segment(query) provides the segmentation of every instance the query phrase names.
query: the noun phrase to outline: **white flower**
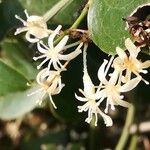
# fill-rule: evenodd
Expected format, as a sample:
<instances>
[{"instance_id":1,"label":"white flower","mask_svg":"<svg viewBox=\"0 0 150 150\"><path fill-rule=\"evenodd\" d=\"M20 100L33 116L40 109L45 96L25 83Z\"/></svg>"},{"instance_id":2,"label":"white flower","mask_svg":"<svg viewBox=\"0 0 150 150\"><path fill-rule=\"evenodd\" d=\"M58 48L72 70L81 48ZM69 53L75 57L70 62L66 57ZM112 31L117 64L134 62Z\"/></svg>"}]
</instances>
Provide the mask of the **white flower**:
<instances>
[{"instance_id":1,"label":"white flower","mask_svg":"<svg viewBox=\"0 0 150 150\"><path fill-rule=\"evenodd\" d=\"M137 59L138 53L140 52L140 48L135 46L132 41L129 38L125 40L125 45L127 49L129 52L129 57L121 48L117 47L116 50L118 55L117 59L116 57L113 63L114 68L121 71L126 70L126 74L122 81L125 83L129 81L130 80L131 80L132 73L137 76L141 76L140 73L142 73L146 74L147 72L148 71L144 69L147 68L150 66L150 62L149 60L145 62L142 63L141 61ZM142 80L147 84L149 84L149 82L148 82L143 79Z\"/></svg>"},{"instance_id":2,"label":"white flower","mask_svg":"<svg viewBox=\"0 0 150 150\"><path fill-rule=\"evenodd\" d=\"M94 114L95 116L95 126L97 126L98 116L99 113L103 118L106 125L107 126L112 126L113 123L111 118L107 115L102 112L99 107L100 103L100 101L96 102L101 96L95 91L95 87L92 82L89 76L87 71L86 60L86 52L85 52L87 48L86 46L84 49L83 55L84 59L83 58L84 62L84 73L83 78L84 90L83 92L80 88L79 90L83 95L85 97L81 97L75 94L75 96L79 101L84 102L86 103L82 106L78 106L78 110L79 112L88 111L88 116L85 121L88 123L90 123L93 117Z\"/></svg>"},{"instance_id":3,"label":"white flower","mask_svg":"<svg viewBox=\"0 0 150 150\"><path fill-rule=\"evenodd\" d=\"M64 84L62 84L61 79L60 71L48 71L46 67L45 69L41 70L38 74L36 78L36 80L40 87L39 88L39 89L34 92L28 95L32 95L37 93L41 93L41 96L38 98L41 100L43 100L47 94L48 95L49 95L50 100L55 109L57 108L54 102L53 103L52 95L54 95L59 94L64 86Z\"/></svg>"},{"instance_id":4,"label":"white flower","mask_svg":"<svg viewBox=\"0 0 150 150\"><path fill-rule=\"evenodd\" d=\"M43 18L39 16L29 16L27 12L27 10L26 10L24 11L27 18L27 20L26 21L21 18L17 15L15 15L16 18L20 20L23 24L24 26L19 28L16 30L15 35L22 33L22 32L26 32L26 38L29 42L34 43L40 41L38 40L46 37L48 37L48 36L52 31L47 29L47 25ZM33 36L35 37L30 37Z\"/></svg>"},{"instance_id":5,"label":"white flower","mask_svg":"<svg viewBox=\"0 0 150 150\"><path fill-rule=\"evenodd\" d=\"M85 121L85 122L90 123L93 117L94 114L95 116L95 126L97 126L98 118L98 114L101 115L104 120L104 122L106 125L107 126L112 126L113 123L111 118L100 110L99 105L100 105L98 101L97 103L96 100L92 99L89 97L85 97L85 98L77 96L76 94L75 96L79 101L86 102L83 106L78 106L78 112L88 111L88 116Z\"/></svg>"},{"instance_id":6,"label":"white flower","mask_svg":"<svg viewBox=\"0 0 150 150\"><path fill-rule=\"evenodd\" d=\"M52 63L54 68L54 69L58 70L62 69L62 65L63 66L60 61L62 60L63 61L68 61L75 58L77 56L81 53L81 49L80 48L82 47L83 43L80 43L78 47L77 47L75 51L69 54L63 54L63 51L68 47L72 47L70 46L65 46L69 38L69 36L64 36L64 37L54 48L54 39L57 34L59 34L59 32L62 26L60 24L50 36L49 35L48 42L48 47L41 42L39 43L37 43L37 47L39 51L42 55L41 55L38 57L33 57L34 60L36 61L36 60L44 58L44 61L36 68L39 69L40 69L42 65L46 63L48 61L49 61L48 64L48 70L50 70ZM75 45L73 44L72 44L73 46Z\"/></svg>"},{"instance_id":7,"label":"white flower","mask_svg":"<svg viewBox=\"0 0 150 150\"><path fill-rule=\"evenodd\" d=\"M110 79L106 81L105 68L108 62L107 60L104 60L103 64L100 67L98 71L98 77L101 83L100 90L99 88L98 94L99 94L101 98L100 97L100 102L102 102L106 97L107 101L106 104L105 113L108 113L108 109L110 104L112 110L116 110L115 109L114 105L120 105L124 107L128 107L129 105L129 103L125 101L122 100L123 98L124 97L119 94L122 92L127 92L131 90L136 87L139 82L141 81L141 77L139 76L133 79L132 79L125 84L121 85L121 82L122 74L119 73L118 70L114 70L112 74L110 75Z\"/></svg>"}]
</instances>

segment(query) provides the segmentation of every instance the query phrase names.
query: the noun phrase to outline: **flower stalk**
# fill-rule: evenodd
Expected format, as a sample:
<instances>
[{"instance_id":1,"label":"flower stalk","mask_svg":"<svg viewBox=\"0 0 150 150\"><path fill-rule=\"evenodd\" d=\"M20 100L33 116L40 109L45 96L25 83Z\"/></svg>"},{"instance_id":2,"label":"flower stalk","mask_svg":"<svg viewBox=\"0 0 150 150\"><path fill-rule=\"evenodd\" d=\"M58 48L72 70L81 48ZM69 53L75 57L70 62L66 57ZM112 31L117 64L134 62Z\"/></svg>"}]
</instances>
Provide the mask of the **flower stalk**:
<instances>
[{"instance_id":1,"label":"flower stalk","mask_svg":"<svg viewBox=\"0 0 150 150\"><path fill-rule=\"evenodd\" d=\"M128 108L128 110L125 123L121 136L115 149L116 150L123 150L127 142L129 135L129 128L130 126L133 122L135 110L134 106L131 104L130 105Z\"/></svg>"}]
</instances>

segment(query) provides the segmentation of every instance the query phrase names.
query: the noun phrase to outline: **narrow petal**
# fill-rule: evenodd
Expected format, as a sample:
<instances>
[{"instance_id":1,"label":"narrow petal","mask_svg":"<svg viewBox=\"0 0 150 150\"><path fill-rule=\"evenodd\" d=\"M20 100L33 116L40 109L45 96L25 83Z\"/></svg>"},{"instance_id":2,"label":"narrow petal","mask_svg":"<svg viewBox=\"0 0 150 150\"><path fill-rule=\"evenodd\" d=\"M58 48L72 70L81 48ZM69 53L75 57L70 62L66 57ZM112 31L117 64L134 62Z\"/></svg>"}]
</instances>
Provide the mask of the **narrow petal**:
<instances>
[{"instance_id":1,"label":"narrow petal","mask_svg":"<svg viewBox=\"0 0 150 150\"><path fill-rule=\"evenodd\" d=\"M55 91L57 87L58 83L57 84L57 79L54 79L52 82L50 79L50 82L47 81L49 85L48 84L49 88L48 87L47 92L51 94L51 95L55 95Z\"/></svg>"},{"instance_id":2,"label":"narrow petal","mask_svg":"<svg viewBox=\"0 0 150 150\"><path fill-rule=\"evenodd\" d=\"M43 65L44 64L50 59L48 58L47 58L43 60L40 65L37 66L37 69L40 69Z\"/></svg>"},{"instance_id":3,"label":"narrow petal","mask_svg":"<svg viewBox=\"0 0 150 150\"><path fill-rule=\"evenodd\" d=\"M110 78L109 83L115 85L117 81L119 76L119 72L115 69L113 73L112 73Z\"/></svg>"},{"instance_id":4,"label":"narrow petal","mask_svg":"<svg viewBox=\"0 0 150 150\"><path fill-rule=\"evenodd\" d=\"M34 57L33 56L33 60L35 60L35 61L42 58L46 57L46 55L40 55L42 56Z\"/></svg>"},{"instance_id":5,"label":"narrow petal","mask_svg":"<svg viewBox=\"0 0 150 150\"><path fill-rule=\"evenodd\" d=\"M57 108L53 100L51 95L49 94L50 101L55 109L57 109Z\"/></svg>"},{"instance_id":6,"label":"narrow petal","mask_svg":"<svg viewBox=\"0 0 150 150\"><path fill-rule=\"evenodd\" d=\"M19 34L23 32L28 31L28 27L22 27L15 30L17 31L13 34L15 35Z\"/></svg>"},{"instance_id":7,"label":"narrow petal","mask_svg":"<svg viewBox=\"0 0 150 150\"><path fill-rule=\"evenodd\" d=\"M31 35L29 31L27 33L26 31L25 37L27 40L28 41L31 43L35 43L39 41L39 39L35 38L31 38L30 35Z\"/></svg>"},{"instance_id":8,"label":"narrow petal","mask_svg":"<svg viewBox=\"0 0 150 150\"><path fill-rule=\"evenodd\" d=\"M96 91L96 93L91 96L91 99L99 100L100 99L104 99L106 97L106 93L104 89L100 91Z\"/></svg>"},{"instance_id":9,"label":"narrow petal","mask_svg":"<svg viewBox=\"0 0 150 150\"><path fill-rule=\"evenodd\" d=\"M61 69L58 65L56 61L53 61L53 66L55 70L61 70Z\"/></svg>"},{"instance_id":10,"label":"narrow petal","mask_svg":"<svg viewBox=\"0 0 150 150\"><path fill-rule=\"evenodd\" d=\"M48 64L48 70L50 70L52 62L51 59Z\"/></svg>"},{"instance_id":11,"label":"narrow petal","mask_svg":"<svg viewBox=\"0 0 150 150\"><path fill-rule=\"evenodd\" d=\"M128 108L130 105L131 104L126 101L120 99L116 99L115 102L118 104L116 105L120 105L120 106Z\"/></svg>"},{"instance_id":12,"label":"narrow petal","mask_svg":"<svg viewBox=\"0 0 150 150\"><path fill-rule=\"evenodd\" d=\"M69 60L73 59L77 56L82 52L81 49L81 48L83 45L83 43L80 43L76 49L75 50L75 51L69 54L63 55L59 54L59 59L62 60Z\"/></svg>"},{"instance_id":13,"label":"narrow petal","mask_svg":"<svg viewBox=\"0 0 150 150\"><path fill-rule=\"evenodd\" d=\"M65 60L68 61L66 60L71 60L78 56L81 52L82 54L82 51L80 50L77 51L77 50L73 52L72 53L63 55L59 54L58 55L60 60Z\"/></svg>"},{"instance_id":14,"label":"narrow petal","mask_svg":"<svg viewBox=\"0 0 150 150\"><path fill-rule=\"evenodd\" d=\"M121 85L120 92L127 92L133 89L138 85L142 78L140 77L141 76L137 77L129 81L125 84L122 86Z\"/></svg>"},{"instance_id":15,"label":"narrow petal","mask_svg":"<svg viewBox=\"0 0 150 150\"><path fill-rule=\"evenodd\" d=\"M59 32L62 27L60 24L53 32L49 37L48 40L48 44L50 48L50 49L54 49L54 44L53 46L54 39L57 34L59 34Z\"/></svg>"},{"instance_id":16,"label":"narrow petal","mask_svg":"<svg viewBox=\"0 0 150 150\"><path fill-rule=\"evenodd\" d=\"M17 15L15 15L15 18L19 20L23 23L24 26L26 26L27 22Z\"/></svg>"},{"instance_id":17,"label":"narrow petal","mask_svg":"<svg viewBox=\"0 0 150 150\"><path fill-rule=\"evenodd\" d=\"M64 37L55 47L55 51L59 52L63 50L64 50L64 46L65 46L69 38L69 36L64 36Z\"/></svg>"},{"instance_id":18,"label":"narrow petal","mask_svg":"<svg viewBox=\"0 0 150 150\"><path fill-rule=\"evenodd\" d=\"M44 78L48 76L50 72L46 70L48 69L46 68L42 70L38 73L38 74L36 78L36 80L39 85L43 84L43 82L42 82Z\"/></svg>"},{"instance_id":19,"label":"narrow petal","mask_svg":"<svg viewBox=\"0 0 150 150\"><path fill-rule=\"evenodd\" d=\"M129 52L130 52L130 56L134 57L135 59L140 51L140 48L137 48L131 40L132 39L128 38L125 40L125 45Z\"/></svg>"},{"instance_id":20,"label":"narrow petal","mask_svg":"<svg viewBox=\"0 0 150 150\"><path fill-rule=\"evenodd\" d=\"M99 109L97 110L100 115L101 115L104 120L104 124L105 123L107 127L110 126L114 125L113 124L113 121L112 120L109 116L105 114Z\"/></svg>"},{"instance_id":21,"label":"narrow petal","mask_svg":"<svg viewBox=\"0 0 150 150\"><path fill-rule=\"evenodd\" d=\"M78 96L75 92L75 98L79 100L80 101L85 102L89 101L87 100L89 99Z\"/></svg>"},{"instance_id":22,"label":"narrow petal","mask_svg":"<svg viewBox=\"0 0 150 150\"><path fill-rule=\"evenodd\" d=\"M150 67L150 60L146 61L142 63L142 68L146 68Z\"/></svg>"},{"instance_id":23,"label":"narrow petal","mask_svg":"<svg viewBox=\"0 0 150 150\"><path fill-rule=\"evenodd\" d=\"M121 60L124 61L124 59L128 58L127 57L126 53L124 52L125 51L120 48L121 47L116 47L116 51Z\"/></svg>"},{"instance_id":24,"label":"narrow petal","mask_svg":"<svg viewBox=\"0 0 150 150\"><path fill-rule=\"evenodd\" d=\"M94 85L91 80L90 75L89 77L88 73L84 72L83 79L84 89L84 93L85 91L86 95L90 95L95 93L95 89Z\"/></svg>"},{"instance_id":25,"label":"narrow petal","mask_svg":"<svg viewBox=\"0 0 150 150\"><path fill-rule=\"evenodd\" d=\"M82 42L78 41L77 42L69 44L69 45L64 46L64 50L71 48L80 44Z\"/></svg>"},{"instance_id":26,"label":"narrow petal","mask_svg":"<svg viewBox=\"0 0 150 150\"><path fill-rule=\"evenodd\" d=\"M29 16L29 15L26 9L25 8L24 12L28 20Z\"/></svg>"},{"instance_id":27,"label":"narrow petal","mask_svg":"<svg viewBox=\"0 0 150 150\"><path fill-rule=\"evenodd\" d=\"M38 41L37 46L38 51L44 54L48 52L47 49L46 49L42 47L41 46L40 41L39 43Z\"/></svg>"},{"instance_id":28,"label":"narrow petal","mask_svg":"<svg viewBox=\"0 0 150 150\"><path fill-rule=\"evenodd\" d=\"M104 59L104 61L100 67L98 71L98 76L99 80L104 84L107 84L107 81L105 77L105 68L108 62L108 61Z\"/></svg>"}]
</instances>

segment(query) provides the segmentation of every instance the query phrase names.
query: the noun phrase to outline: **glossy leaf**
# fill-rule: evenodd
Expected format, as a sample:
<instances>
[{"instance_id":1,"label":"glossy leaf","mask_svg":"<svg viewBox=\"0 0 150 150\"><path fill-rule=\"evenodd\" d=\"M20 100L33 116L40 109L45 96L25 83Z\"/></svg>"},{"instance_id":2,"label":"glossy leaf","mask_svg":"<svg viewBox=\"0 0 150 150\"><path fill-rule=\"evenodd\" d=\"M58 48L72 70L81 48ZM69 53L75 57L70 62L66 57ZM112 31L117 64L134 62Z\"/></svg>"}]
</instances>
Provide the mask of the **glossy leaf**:
<instances>
[{"instance_id":1,"label":"glossy leaf","mask_svg":"<svg viewBox=\"0 0 150 150\"><path fill-rule=\"evenodd\" d=\"M36 91L37 89L37 87L33 87L25 91L21 92L17 92L10 94L7 95L0 98L0 118L5 120L14 119L15 119L22 116L26 113L30 111L36 107L37 105L37 103L39 99L39 97L41 93L34 94L29 96L30 93L31 95L31 93Z\"/></svg>"},{"instance_id":2,"label":"glossy leaf","mask_svg":"<svg viewBox=\"0 0 150 150\"><path fill-rule=\"evenodd\" d=\"M26 78L30 80L31 79L35 79L37 72L37 70L35 66L33 66L32 56L31 53L32 53L30 49L29 51L28 48L27 48L22 44L16 41L6 40L4 41L3 41L2 45L2 49L5 57L3 59L5 62L6 63L10 66L16 70L20 73L26 76ZM28 51L29 54L27 54L31 57L29 61L25 56L24 51Z\"/></svg>"},{"instance_id":3,"label":"glossy leaf","mask_svg":"<svg viewBox=\"0 0 150 150\"><path fill-rule=\"evenodd\" d=\"M9 93L12 93L13 92L25 90L27 88L27 84L28 80L22 75L16 71L14 70L10 67L1 61L0 62L0 96L5 95Z\"/></svg>"},{"instance_id":4,"label":"glossy leaf","mask_svg":"<svg viewBox=\"0 0 150 150\"><path fill-rule=\"evenodd\" d=\"M115 49L117 46L124 47L124 41L129 35L125 28L126 28L126 25L122 18L129 16L133 10L134 11L139 5L145 4L143 3L148 3L148 0L121 0L123 1L115 0L110 0L112 1L106 0L93 0L93 2L90 8L88 15L88 25L89 29L92 39L97 46L103 51L108 54L114 54L116 53Z\"/></svg>"}]
</instances>

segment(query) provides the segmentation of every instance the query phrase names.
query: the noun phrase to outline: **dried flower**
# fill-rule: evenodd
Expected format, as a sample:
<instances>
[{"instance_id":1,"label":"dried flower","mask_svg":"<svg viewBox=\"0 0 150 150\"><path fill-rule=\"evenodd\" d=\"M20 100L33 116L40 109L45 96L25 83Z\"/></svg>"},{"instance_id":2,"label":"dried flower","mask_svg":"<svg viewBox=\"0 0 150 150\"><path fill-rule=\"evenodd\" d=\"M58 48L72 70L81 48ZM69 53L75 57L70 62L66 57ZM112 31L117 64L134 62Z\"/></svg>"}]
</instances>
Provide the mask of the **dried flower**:
<instances>
[{"instance_id":1,"label":"dried flower","mask_svg":"<svg viewBox=\"0 0 150 150\"><path fill-rule=\"evenodd\" d=\"M84 56L83 62L84 60L84 73L83 78L84 90L83 92L80 88L79 90L83 95L85 97L81 97L75 94L75 96L78 100L82 102L87 102L82 106L78 106L78 110L79 112L88 111L88 116L85 121L88 123L90 123L93 117L94 114L95 116L95 126L97 126L98 116L99 113L103 118L106 125L107 126L112 126L113 123L111 118L107 115L102 112L99 107L100 103L100 101L97 102L101 96L95 91L95 87L92 82L89 75L88 75L86 63L86 53L87 45L85 45L84 47L83 58Z\"/></svg>"},{"instance_id":2,"label":"dried flower","mask_svg":"<svg viewBox=\"0 0 150 150\"><path fill-rule=\"evenodd\" d=\"M82 47L83 43L80 43L78 47L77 47L75 51L69 54L63 54L63 52L66 48L67 46L65 46L69 38L70 37L66 35L54 48L54 39L57 34L59 34L59 32L62 26L60 24L50 36L49 35L48 42L48 46L50 47L48 47L44 44L41 42L37 43L37 47L40 53L42 53L43 54L38 57L33 57L34 60L36 61L36 60L44 58L44 61L36 68L39 69L44 65L42 64L44 64L48 61L49 61L48 64L48 70L50 70L52 63L54 68L54 69L59 70L63 68L62 66L63 66L60 61L62 60L63 61L68 61L75 58L77 56L81 53L81 49L80 48ZM70 48L71 46L70 44L68 47ZM75 45L73 44L72 44L73 46Z\"/></svg>"},{"instance_id":3,"label":"dried flower","mask_svg":"<svg viewBox=\"0 0 150 150\"><path fill-rule=\"evenodd\" d=\"M48 37L49 34L53 32L47 28L47 26L46 22L42 17L38 16L29 16L27 12L27 10L26 10L24 11L27 18L27 20L26 21L21 18L17 15L15 15L16 18L22 22L24 26L17 29L15 33L15 35L19 34L23 32L26 32L26 36L25 36L28 41L32 43L38 42L40 38L41 39L47 37ZM32 37L33 36L35 37Z\"/></svg>"},{"instance_id":4,"label":"dried flower","mask_svg":"<svg viewBox=\"0 0 150 150\"><path fill-rule=\"evenodd\" d=\"M140 52L140 48L135 46L132 41L129 38L125 40L125 45L127 49L129 52L129 56L127 56L127 55L121 48L117 47L116 50L118 55L117 59L116 57L113 63L114 68L120 71L121 72L125 70L126 70L126 74L124 78L122 78L122 81L125 83L129 81L130 80L131 80L132 73L137 76L141 76L140 73L142 73L146 74L147 72L148 71L144 69L150 67L150 62L149 60L144 62L141 62L141 61L137 59L138 53ZM142 78L143 81L147 84L148 84L150 83Z\"/></svg>"}]
</instances>

